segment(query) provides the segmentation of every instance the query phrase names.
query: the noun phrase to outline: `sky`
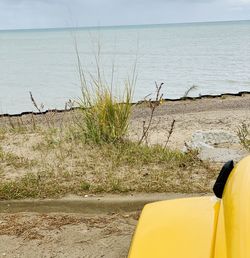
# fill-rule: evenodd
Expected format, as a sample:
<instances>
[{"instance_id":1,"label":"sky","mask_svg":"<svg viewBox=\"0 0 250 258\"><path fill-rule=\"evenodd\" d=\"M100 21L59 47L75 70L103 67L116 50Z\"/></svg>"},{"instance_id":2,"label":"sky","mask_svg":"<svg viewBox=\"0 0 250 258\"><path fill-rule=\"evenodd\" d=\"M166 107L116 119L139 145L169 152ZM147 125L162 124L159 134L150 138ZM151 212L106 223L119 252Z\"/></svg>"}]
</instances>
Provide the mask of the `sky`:
<instances>
[{"instance_id":1,"label":"sky","mask_svg":"<svg viewBox=\"0 0 250 258\"><path fill-rule=\"evenodd\" d=\"M121 25L148 24L181 23L186 22L220 21L237 20L250 20L250 0L0 0L0 30L9 29L51 28L62 27L108 26Z\"/></svg>"}]
</instances>

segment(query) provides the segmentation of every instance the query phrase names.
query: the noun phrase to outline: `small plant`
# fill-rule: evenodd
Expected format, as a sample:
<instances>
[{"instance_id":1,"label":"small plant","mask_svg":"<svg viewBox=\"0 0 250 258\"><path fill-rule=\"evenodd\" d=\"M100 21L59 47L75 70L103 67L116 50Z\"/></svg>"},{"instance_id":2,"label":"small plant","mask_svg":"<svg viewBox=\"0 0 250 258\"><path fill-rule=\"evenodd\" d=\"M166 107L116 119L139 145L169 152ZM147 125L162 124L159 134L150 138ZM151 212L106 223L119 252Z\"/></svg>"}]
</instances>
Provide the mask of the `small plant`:
<instances>
[{"instance_id":1,"label":"small plant","mask_svg":"<svg viewBox=\"0 0 250 258\"><path fill-rule=\"evenodd\" d=\"M101 142L110 143L120 141L122 141L127 132L129 119L131 111L131 98L132 100L131 88L126 87L125 94L125 98L119 100L113 96L112 92L104 85L97 85L93 92L90 93L87 88L83 88L82 94L82 98L80 103L80 107L82 112L83 121L80 125L83 130L86 140L96 143L103 143Z\"/></svg>"},{"instance_id":2,"label":"small plant","mask_svg":"<svg viewBox=\"0 0 250 258\"><path fill-rule=\"evenodd\" d=\"M244 122L238 127L238 130L237 134L239 138L241 145L248 151L250 151L250 137L249 126Z\"/></svg>"},{"instance_id":3,"label":"small plant","mask_svg":"<svg viewBox=\"0 0 250 258\"><path fill-rule=\"evenodd\" d=\"M55 122L53 118L55 116L56 112L50 111L50 113L48 109L47 112L44 105L42 102L39 106L34 98L32 92L29 92L30 98L33 105L36 110L37 110L38 114L43 115L43 116L45 119L46 123L49 128L53 128L55 126ZM35 117L33 111L32 114L31 118L32 122L33 130L36 130L37 127ZM67 106L66 107L67 109Z\"/></svg>"},{"instance_id":4,"label":"small plant","mask_svg":"<svg viewBox=\"0 0 250 258\"><path fill-rule=\"evenodd\" d=\"M161 93L162 87L164 84L165 83L161 83L159 86L155 81L156 92L155 90L155 98L153 99L150 98L150 99L143 101L147 103L149 108L150 108L150 115L148 121L144 120L143 122L142 129L142 133L141 137L138 142L139 146L140 145L143 143L149 144L148 143L148 141L149 133L151 129L153 123L153 119L155 114L156 109L164 102L163 97L163 93ZM174 119L173 119L169 130L168 131L167 139L166 140L164 144L164 150L166 149L169 142L170 138L173 133L176 120ZM148 95L149 96L152 94Z\"/></svg>"},{"instance_id":5,"label":"small plant","mask_svg":"<svg viewBox=\"0 0 250 258\"><path fill-rule=\"evenodd\" d=\"M82 181L80 185L80 188L85 191L89 191L90 190L91 184L85 181Z\"/></svg>"},{"instance_id":6,"label":"small plant","mask_svg":"<svg viewBox=\"0 0 250 258\"><path fill-rule=\"evenodd\" d=\"M187 89L183 96L184 99L188 97L190 93L191 92L199 87L195 85L193 85Z\"/></svg>"},{"instance_id":7,"label":"small plant","mask_svg":"<svg viewBox=\"0 0 250 258\"><path fill-rule=\"evenodd\" d=\"M159 86L155 81L156 93L156 95L154 100L150 99L145 101L147 102L150 109L150 116L148 122L144 121L143 122L142 135L138 143L139 145L144 141L147 143L148 136L152 123L154 115L155 112L157 107L163 102L163 95L161 92L162 87L164 84L165 83L161 83Z\"/></svg>"},{"instance_id":8,"label":"small plant","mask_svg":"<svg viewBox=\"0 0 250 258\"><path fill-rule=\"evenodd\" d=\"M6 137L6 130L2 128L0 128L0 141L4 140Z\"/></svg>"},{"instance_id":9,"label":"small plant","mask_svg":"<svg viewBox=\"0 0 250 258\"><path fill-rule=\"evenodd\" d=\"M131 107L135 77L135 73L133 73L133 78L130 82L129 78L125 83L123 94L117 97L113 88L112 82L110 86L103 80L99 62L99 58L96 58L97 76L89 74L89 80L87 81L85 73L82 68L78 52L77 52L79 72L82 92L82 96L79 102L80 109L82 112L82 120L79 124L84 134L86 140L97 144L104 143L111 143L123 141L128 129L128 125L131 112Z\"/></svg>"}]
</instances>

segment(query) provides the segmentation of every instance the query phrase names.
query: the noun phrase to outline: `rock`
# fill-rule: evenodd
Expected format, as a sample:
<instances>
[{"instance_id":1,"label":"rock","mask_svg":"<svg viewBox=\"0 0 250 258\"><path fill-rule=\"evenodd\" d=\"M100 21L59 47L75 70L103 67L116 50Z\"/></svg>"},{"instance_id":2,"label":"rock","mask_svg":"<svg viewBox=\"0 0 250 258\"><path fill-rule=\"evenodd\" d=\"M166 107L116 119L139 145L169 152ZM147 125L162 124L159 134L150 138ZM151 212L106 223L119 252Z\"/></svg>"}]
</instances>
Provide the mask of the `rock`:
<instances>
[{"instance_id":1,"label":"rock","mask_svg":"<svg viewBox=\"0 0 250 258\"><path fill-rule=\"evenodd\" d=\"M211 130L207 131L196 131L192 136L192 138L191 142L196 145L199 144L216 145L228 143L231 144L235 144L239 143L239 139L238 139L237 135L230 133L226 131L220 130Z\"/></svg>"},{"instance_id":2,"label":"rock","mask_svg":"<svg viewBox=\"0 0 250 258\"><path fill-rule=\"evenodd\" d=\"M237 144L240 146L238 136L227 131L219 130L210 130L208 131L197 131L193 133L191 141L186 144L187 146L185 152L188 148L195 149L199 149L199 157L203 160L208 160L216 162L225 162L231 160L238 161L248 154L247 152L242 150L240 147L237 149L228 147L229 148L215 147L222 144L233 145Z\"/></svg>"},{"instance_id":3,"label":"rock","mask_svg":"<svg viewBox=\"0 0 250 258\"><path fill-rule=\"evenodd\" d=\"M199 157L202 160L207 160L211 161L224 163L230 160L235 160L233 161L237 162L247 155L248 155L245 151L239 150L230 149L226 148L212 148L214 149L209 148L205 148L200 150Z\"/></svg>"},{"instance_id":4,"label":"rock","mask_svg":"<svg viewBox=\"0 0 250 258\"><path fill-rule=\"evenodd\" d=\"M183 150L185 153L187 150L187 148L193 149L197 149L200 150L204 148L209 148L213 149L214 147L210 145L200 141L196 142L190 141L191 142L186 142L186 145Z\"/></svg>"}]
</instances>

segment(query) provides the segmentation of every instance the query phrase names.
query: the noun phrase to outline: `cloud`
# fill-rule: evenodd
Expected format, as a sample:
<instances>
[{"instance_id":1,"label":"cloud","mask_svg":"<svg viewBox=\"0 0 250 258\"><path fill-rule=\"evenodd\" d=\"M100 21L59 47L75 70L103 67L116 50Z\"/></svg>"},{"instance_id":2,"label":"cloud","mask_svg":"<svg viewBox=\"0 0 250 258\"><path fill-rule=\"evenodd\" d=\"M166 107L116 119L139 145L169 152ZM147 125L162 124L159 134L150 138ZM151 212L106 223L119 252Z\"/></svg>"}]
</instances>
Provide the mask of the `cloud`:
<instances>
[{"instance_id":1,"label":"cloud","mask_svg":"<svg viewBox=\"0 0 250 258\"><path fill-rule=\"evenodd\" d=\"M245 6L250 5L250 0L228 0L228 3L235 6L237 5L238 6Z\"/></svg>"},{"instance_id":2,"label":"cloud","mask_svg":"<svg viewBox=\"0 0 250 258\"><path fill-rule=\"evenodd\" d=\"M25 28L59 27L70 26L89 26L110 25L131 24L181 22L200 21L250 19L250 12L245 11L250 5L250 0L0 0L0 29Z\"/></svg>"}]
</instances>

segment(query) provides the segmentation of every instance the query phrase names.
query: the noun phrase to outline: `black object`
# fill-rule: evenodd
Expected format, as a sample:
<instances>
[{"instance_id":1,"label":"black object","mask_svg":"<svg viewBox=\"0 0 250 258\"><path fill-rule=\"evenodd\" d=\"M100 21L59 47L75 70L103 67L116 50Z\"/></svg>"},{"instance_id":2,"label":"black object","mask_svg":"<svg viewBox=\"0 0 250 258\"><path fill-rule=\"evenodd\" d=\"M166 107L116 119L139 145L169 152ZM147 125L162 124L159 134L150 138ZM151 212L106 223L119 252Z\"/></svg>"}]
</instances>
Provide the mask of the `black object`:
<instances>
[{"instance_id":1,"label":"black object","mask_svg":"<svg viewBox=\"0 0 250 258\"><path fill-rule=\"evenodd\" d=\"M222 198L224 188L228 178L230 174L234 167L234 163L233 160L229 160L231 161L226 162L222 168L218 177L216 180L216 181L213 188L214 193L218 198Z\"/></svg>"}]
</instances>

